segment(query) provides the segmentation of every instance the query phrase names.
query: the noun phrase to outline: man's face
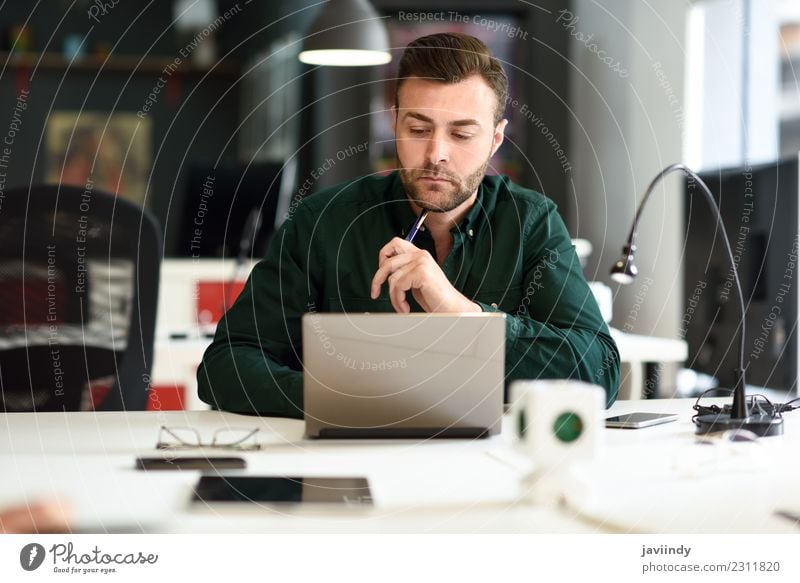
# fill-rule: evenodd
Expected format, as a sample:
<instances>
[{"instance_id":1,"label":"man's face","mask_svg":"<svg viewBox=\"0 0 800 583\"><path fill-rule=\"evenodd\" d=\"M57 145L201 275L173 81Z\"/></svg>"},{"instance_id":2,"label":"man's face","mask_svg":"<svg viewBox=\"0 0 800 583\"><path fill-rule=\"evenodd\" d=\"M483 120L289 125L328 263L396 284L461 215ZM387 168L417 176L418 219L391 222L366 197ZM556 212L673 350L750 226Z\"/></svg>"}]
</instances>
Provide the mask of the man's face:
<instances>
[{"instance_id":1,"label":"man's face","mask_svg":"<svg viewBox=\"0 0 800 583\"><path fill-rule=\"evenodd\" d=\"M395 131L397 156L400 163L400 177L408 196L420 207L436 212L445 212L455 209L474 194L483 178L490 159L503 141L503 133L507 120L502 120L495 126L494 121L497 99L490 87L479 75L473 75L458 83L449 84L412 77L405 80L398 93L399 110L395 110Z\"/></svg>"}]
</instances>

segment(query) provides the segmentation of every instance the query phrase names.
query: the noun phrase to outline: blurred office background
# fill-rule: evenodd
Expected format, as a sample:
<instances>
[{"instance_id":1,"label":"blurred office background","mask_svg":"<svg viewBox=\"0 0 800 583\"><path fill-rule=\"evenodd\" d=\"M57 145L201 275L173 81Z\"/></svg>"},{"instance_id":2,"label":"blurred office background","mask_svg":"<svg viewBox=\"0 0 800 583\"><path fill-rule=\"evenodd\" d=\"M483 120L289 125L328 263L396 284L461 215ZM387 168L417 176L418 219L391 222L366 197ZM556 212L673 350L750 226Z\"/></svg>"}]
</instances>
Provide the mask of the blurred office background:
<instances>
[{"instance_id":1,"label":"blurred office background","mask_svg":"<svg viewBox=\"0 0 800 583\"><path fill-rule=\"evenodd\" d=\"M388 171L394 164L388 109L392 105L393 69L406 42L420 35L443 30L463 31L482 38L506 64L511 81L508 138L492 168L550 196L557 204L574 238L589 240L593 249L584 268L588 279L610 285L614 299L613 327L631 333L683 340L692 328L702 334L689 355L689 365L697 361L712 324L686 312L696 281L685 281L686 266L711 263L711 250L694 246L688 223L686 183L677 176L664 182L642 217L637 257L640 277L632 286L619 287L608 279L608 267L617 259L641 195L658 170L679 160L708 175L764 167L777 168L780 160L796 158L800 143L800 95L796 76L800 61L800 3L793 0L711 0L656 2L633 0L458 0L371 0L387 26L393 58L389 65L370 67L314 67L299 62L304 35L323 5L316 0L184 0L144 2L85 0L45 0L35 3L7 2L0 5L0 140L2 188L43 182L88 183L144 205L155 213L164 229L164 259L203 260L239 257L241 237L254 208L262 210L262 229L246 254L262 254L271 233L301 196L364 173ZM797 231L796 175L792 192L774 195L757 209L774 217L770 228ZM796 310L787 310L781 345L772 347L783 355L795 331ZM752 252L767 253L764 238L747 237L741 244ZM794 217L783 208L785 196L794 201ZM194 232L196 218L203 219L202 237ZM728 227L735 244L739 223ZM791 364L796 377L796 343ZM185 305L197 298L176 298ZM773 249L785 257L791 249Z\"/></svg>"}]
</instances>

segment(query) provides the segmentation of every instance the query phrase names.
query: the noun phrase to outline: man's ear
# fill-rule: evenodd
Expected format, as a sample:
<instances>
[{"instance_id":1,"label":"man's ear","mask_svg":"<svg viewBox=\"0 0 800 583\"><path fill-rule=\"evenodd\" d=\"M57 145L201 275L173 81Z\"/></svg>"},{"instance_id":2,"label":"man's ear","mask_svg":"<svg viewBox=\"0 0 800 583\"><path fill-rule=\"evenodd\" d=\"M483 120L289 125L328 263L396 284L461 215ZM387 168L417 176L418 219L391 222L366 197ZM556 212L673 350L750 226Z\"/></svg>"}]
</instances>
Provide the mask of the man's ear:
<instances>
[{"instance_id":1,"label":"man's ear","mask_svg":"<svg viewBox=\"0 0 800 583\"><path fill-rule=\"evenodd\" d=\"M504 140L504 131L508 123L508 119L503 119L499 121L494 130L493 141L491 153L491 157L495 154Z\"/></svg>"}]
</instances>

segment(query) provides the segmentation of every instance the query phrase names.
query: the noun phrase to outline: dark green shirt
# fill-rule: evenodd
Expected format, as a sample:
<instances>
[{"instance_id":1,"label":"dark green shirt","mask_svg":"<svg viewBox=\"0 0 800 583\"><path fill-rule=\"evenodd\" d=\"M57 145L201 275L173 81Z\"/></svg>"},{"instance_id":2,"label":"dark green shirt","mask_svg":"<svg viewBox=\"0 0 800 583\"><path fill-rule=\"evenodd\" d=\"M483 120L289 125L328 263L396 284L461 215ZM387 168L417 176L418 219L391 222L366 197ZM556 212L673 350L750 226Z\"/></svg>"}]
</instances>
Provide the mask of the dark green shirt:
<instances>
[{"instance_id":1,"label":"dark green shirt","mask_svg":"<svg viewBox=\"0 0 800 583\"><path fill-rule=\"evenodd\" d=\"M385 283L377 300L370 299L370 284L378 266L378 252L393 236L405 236L415 219L397 172L384 177L366 176L308 197L295 207L273 238L265 258L255 266L240 296L219 324L214 341L205 353L197 374L200 399L225 411L302 417L303 395L301 341L301 316L308 312L393 312ZM605 387L609 406L616 398L619 376L619 354L584 277L570 238L553 202L537 192L516 186L506 177L486 176L480 187L476 203L453 233L454 244L442 267L448 279L460 292L487 310L507 313L506 356L506 384L517 379L574 378ZM422 230L414 242L436 256L432 237ZM422 311L407 293L413 311Z\"/></svg>"}]
</instances>

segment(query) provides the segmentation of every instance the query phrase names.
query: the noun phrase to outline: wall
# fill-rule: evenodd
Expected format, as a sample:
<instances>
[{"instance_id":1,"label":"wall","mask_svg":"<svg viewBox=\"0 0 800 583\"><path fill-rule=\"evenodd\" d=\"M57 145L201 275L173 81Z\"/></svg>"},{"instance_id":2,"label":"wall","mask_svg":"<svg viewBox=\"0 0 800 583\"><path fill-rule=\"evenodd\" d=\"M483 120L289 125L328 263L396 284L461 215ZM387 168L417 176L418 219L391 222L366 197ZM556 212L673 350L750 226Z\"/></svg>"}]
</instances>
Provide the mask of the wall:
<instances>
[{"instance_id":1,"label":"wall","mask_svg":"<svg viewBox=\"0 0 800 583\"><path fill-rule=\"evenodd\" d=\"M619 256L641 196L656 173L669 164L682 160L684 46L686 1L650 3L633 0L575 0L573 7L574 19L565 19L559 24L569 28L570 81L571 125L571 149L576 169L571 194L574 204L570 219L572 234L589 239L595 247L586 270L589 278L609 282L608 269ZM682 307L682 254L683 181L676 175L660 185L644 213L639 229L637 265L641 274L631 286L623 287L612 284L615 294L613 326L628 332L677 338Z\"/></svg>"}]
</instances>

